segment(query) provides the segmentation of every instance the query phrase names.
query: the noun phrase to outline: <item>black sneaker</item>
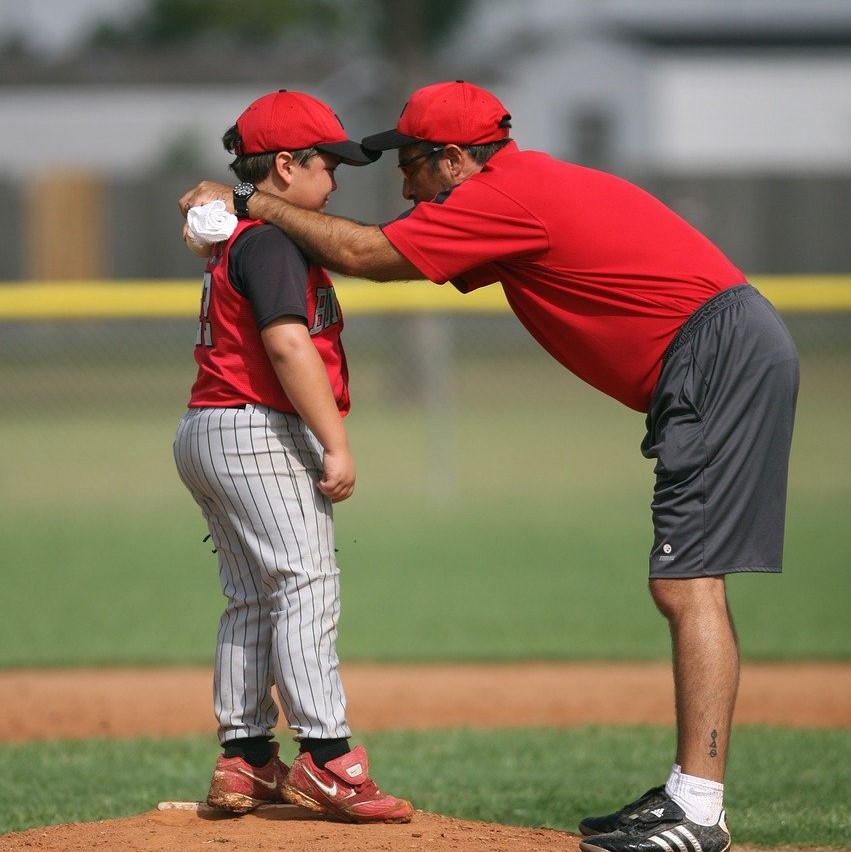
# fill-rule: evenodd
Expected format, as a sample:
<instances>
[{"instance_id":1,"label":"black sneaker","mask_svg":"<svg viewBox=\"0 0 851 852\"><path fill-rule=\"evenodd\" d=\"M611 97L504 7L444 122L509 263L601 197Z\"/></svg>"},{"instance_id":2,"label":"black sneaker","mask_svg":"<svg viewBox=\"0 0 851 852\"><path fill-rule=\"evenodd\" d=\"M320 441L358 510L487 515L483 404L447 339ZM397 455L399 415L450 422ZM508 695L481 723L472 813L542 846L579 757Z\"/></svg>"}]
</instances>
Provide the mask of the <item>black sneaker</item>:
<instances>
[{"instance_id":1,"label":"black sneaker","mask_svg":"<svg viewBox=\"0 0 851 852\"><path fill-rule=\"evenodd\" d=\"M639 812L662 804L671 801L663 785L649 790L636 800L624 806L616 812L602 816L595 816L584 818L579 824L579 831L585 836L605 834L618 830L624 822Z\"/></svg>"},{"instance_id":2,"label":"black sneaker","mask_svg":"<svg viewBox=\"0 0 851 852\"><path fill-rule=\"evenodd\" d=\"M642 811L635 815L614 832L587 837L578 844L583 852L726 852L732 845L723 810L717 824L710 826L699 825L687 819L682 809L672 800L655 807Z\"/></svg>"}]
</instances>

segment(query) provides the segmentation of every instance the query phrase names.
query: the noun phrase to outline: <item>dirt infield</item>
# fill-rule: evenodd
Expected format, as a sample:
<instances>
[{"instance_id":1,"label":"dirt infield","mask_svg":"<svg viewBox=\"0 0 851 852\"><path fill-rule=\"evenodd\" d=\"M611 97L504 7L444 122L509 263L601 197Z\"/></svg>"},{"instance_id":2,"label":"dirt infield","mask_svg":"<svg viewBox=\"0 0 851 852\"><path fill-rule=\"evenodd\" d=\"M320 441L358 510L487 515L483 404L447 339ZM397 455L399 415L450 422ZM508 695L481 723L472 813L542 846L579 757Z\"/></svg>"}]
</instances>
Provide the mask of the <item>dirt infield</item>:
<instances>
[{"instance_id":1,"label":"dirt infield","mask_svg":"<svg viewBox=\"0 0 851 852\"><path fill-rule=\"evenodd\" d=\"M482 666L391 666L347 665L342 668L355 732L461 726L481 727L543 725L671 723L673 698L668 665L533 664ZM234 819L186 811L153 811L124 819L41 828L0 836L0 850L163 852L199 852L221 844L231 852L265 849L376 852L543 852L578 849L578 837L569 833L469 822L418 812L409 826L352 826L319 819L296 808L278 808ZM163 670L141 669L0 672L0 737L6 741L100 736L179 735L212 731L209 670L175 668ZM735 721L740 724L768 724L795 727L851 727L851 664L745 665ZM618 697L629 693L628 705Z\"/></svg>"}]
</instances>

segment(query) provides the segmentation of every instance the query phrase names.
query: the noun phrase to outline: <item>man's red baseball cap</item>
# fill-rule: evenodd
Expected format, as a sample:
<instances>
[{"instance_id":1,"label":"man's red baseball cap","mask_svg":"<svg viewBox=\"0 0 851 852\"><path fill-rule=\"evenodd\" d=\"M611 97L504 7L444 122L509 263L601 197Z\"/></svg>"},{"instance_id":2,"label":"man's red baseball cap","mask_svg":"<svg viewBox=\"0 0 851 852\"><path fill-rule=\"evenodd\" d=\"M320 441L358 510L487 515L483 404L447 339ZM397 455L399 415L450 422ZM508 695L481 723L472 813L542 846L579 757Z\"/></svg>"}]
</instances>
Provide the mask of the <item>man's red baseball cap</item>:
<instances>
[{"instance_id":1,"label":"man's red baseball cap","mask_svg":"<svg viewBox=\"0 0 851 852\"><path fill-rule=\"evenodd\" d=\"M261 97L248 106L236 122L242 140L234 152L239 156L312 148L337 156L346 164L357 166L366 165L381 156L375 151L365 152L360 144L349 139L339 118L327 104L304 93L281 90Z\"/></svg>"},{"instance_id":2,"label":"man's red baseball cap","mask_svg":"<svg viewBox=\"0 0 851 852\"><path fill-rule=\"evenodd\" d=\"M494 95L484 89L464 81L457 80L428 85L414 92L403 109L396 128L364 138L361 143L365 149L381 151L423 141L464 145L484 144L508 138L511 115Z\"/></svg>"}]
</instances>

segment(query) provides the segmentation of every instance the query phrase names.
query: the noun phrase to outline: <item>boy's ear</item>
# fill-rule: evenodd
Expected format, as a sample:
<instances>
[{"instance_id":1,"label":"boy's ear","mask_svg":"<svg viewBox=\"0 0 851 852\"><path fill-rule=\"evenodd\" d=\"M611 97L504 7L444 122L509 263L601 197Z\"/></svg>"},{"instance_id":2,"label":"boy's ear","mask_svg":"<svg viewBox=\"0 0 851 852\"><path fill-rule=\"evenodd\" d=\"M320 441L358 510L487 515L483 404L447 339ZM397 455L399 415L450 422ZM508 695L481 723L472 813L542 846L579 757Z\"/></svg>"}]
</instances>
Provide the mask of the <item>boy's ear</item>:
<instances>
[{"instance_id":1,"label":"boy's ear","mask_svg":"<svg viewBox=\"0 0 851 852\"><path fill-rule=\"evenodd\" d=\"M291 182L293 171L295 167L295 163L294 159L290 153L286 151L281 151L276 154L274 164L274 170L276 174L288 187Z\"/></svg>"}]
</instances>

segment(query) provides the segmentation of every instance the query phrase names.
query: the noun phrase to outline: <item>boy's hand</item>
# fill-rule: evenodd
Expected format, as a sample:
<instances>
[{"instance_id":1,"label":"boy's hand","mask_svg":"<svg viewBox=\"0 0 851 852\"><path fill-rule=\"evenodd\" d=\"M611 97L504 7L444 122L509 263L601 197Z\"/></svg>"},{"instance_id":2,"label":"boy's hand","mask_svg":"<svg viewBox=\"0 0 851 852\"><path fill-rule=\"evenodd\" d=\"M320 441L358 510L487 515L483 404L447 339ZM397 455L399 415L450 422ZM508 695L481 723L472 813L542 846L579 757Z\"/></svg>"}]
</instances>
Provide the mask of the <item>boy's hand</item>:
<instances>
[{"instance_id":1,"label":"boy's hand","mask_svg":"<svg viewBox=\"0 0 851 852\"><path fill-rule=\"evenodd\" d=\"M323 458L323 466L324 470L323 477L318 484L319 490L333 502L340 502L350 497L354 490L356 473L353 456L350 451L329 451L325 450Z\"/></svg>"}]
</instances>

